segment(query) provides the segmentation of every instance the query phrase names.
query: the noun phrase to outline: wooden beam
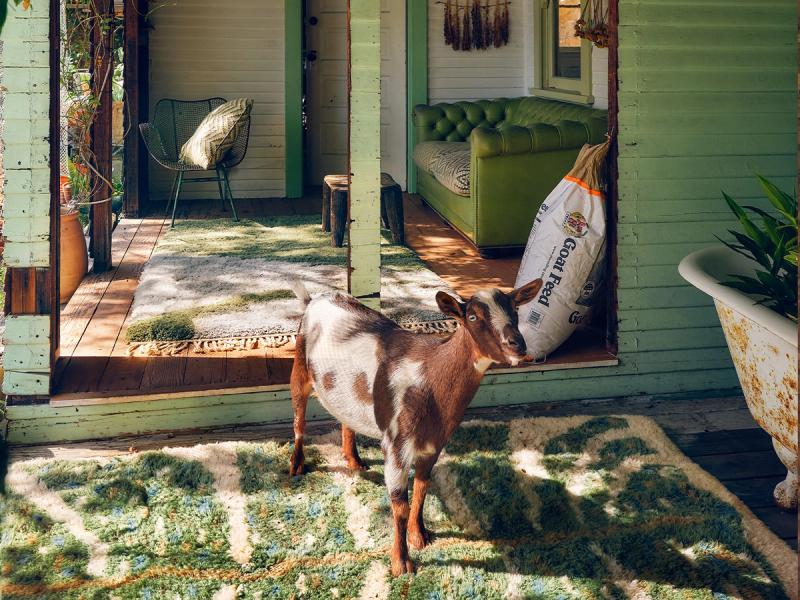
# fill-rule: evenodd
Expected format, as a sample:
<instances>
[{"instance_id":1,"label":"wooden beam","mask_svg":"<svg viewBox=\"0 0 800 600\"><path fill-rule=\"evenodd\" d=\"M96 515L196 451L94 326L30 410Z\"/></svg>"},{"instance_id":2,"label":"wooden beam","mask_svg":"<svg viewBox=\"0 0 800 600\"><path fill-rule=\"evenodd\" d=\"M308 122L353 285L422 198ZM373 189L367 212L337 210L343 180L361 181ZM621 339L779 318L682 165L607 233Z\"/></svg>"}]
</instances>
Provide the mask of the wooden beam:
<instances>
[{"instance_id":1,"label":"wooden beam","mask_svg":"<svg viewBox=\"0 0 800 600\"><path fill-rule=\"evenodd\" d=\"M348 0L348 63L349 123L348 148L350 177L349 250L348 288L350 293L367 305L378 310L380 306L380 79L380 3L373 0Z\"/></svg>"},{"instance_id":2,"label":"wooden beam","mask_svg":"<svg viewBox=\"0 0 800 600\"><path fill-rule=\"evenodd\" d=\"M607 282L608 286L606 312L606 347L608 352L616 356L618 352L618 265L617 243L618 204L619 200L618 185L619 172L618 165L618 145L617 138L619 130L618 78L619 50L618 38L619 8L619 0L609 0L608 26L609 30L608 65L608 125L612 140L608 155L606 180L607 226Z\"/></svg>"},{"instance_id":3,"label":"wooden beam","mask_svg":"<svg viewBox=\"0 0 800 600\"><path fill-rule=\"evenodd\" d=\"M6 276L7 295L7 311L9 315L50 315L53 307L51 272L49 268L32 267L28 268L8 268ZM58 307L57 300L54 306Z\"/></svg>"},{"instance_id":4,"label":"wooden beam","mask_svg":"<svg viewBox=\"0 0 800 600\"><path fill-rule=\"evenodd\" d=\"M50 44L49 77L50 108L49 112L50 170L50 261L46 276L47 287L38 294L39 301L43 301L46 293L46 305L37 303L37 308L44 314L50 314L49 367L52 391L52 378L59 353L60 335L60 216L61 195L60 191L61 161L61 68L61 37L60 0L50 0L49 39Z\"/></svg>"},{"instance_id":5,"label":"wooden beam","mask_svg":"<svg viewBox=\"0 0 800 600\"><path fill-rule=\"evenodd\" d=\"M111 245L112 223L111 197L112 159L112 83L113 71L112 48L112 28L110 24L114 14L114 0L94 0L94 5L97 12L93 21L91 47L91 82L93 93L98 102L97 110L91 126L91 145L96 173L92 173L92 187L90 213L91 222L90 245L94 272L103 272L111 267Z\"/></svg>"},{"instance_id":6,"label":"wooden beam","mask_svg":"<svg viewBox=\"0 0 800 600\"><path fill-rule=\"evenodd\" d=\"M125 185L124 212L127 217L134 218L140 217L144 210L147 197L147 178L148 158L144 144L139 132L139 124L147 121L149 96L148 83L148 33L145 22L148 9L148 0L124 0L124 91L125 107L124 114L125 148L124 181Z\"/></svg>"}]
</instances>

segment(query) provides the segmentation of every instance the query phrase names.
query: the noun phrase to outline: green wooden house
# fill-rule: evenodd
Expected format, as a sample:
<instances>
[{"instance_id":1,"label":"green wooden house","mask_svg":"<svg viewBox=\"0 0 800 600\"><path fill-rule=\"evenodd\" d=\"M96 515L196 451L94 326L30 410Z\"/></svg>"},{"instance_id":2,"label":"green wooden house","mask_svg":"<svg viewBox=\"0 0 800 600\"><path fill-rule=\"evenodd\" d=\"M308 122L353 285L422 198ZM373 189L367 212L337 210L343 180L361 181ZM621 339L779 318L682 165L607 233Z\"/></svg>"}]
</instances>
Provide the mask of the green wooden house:
<instances>
[{"instance_id":1,"label":"green wooden house","mask_svg":"<svg viewBox=\"0 0 800 600\"><path fill-rule=\"evenodd\" d=\"M579 398L715 396L739 393L737 380L711 301L679 278L676 265L688 252L711 244L732 225L720 191L755 201L759 194L753 173L762 173L785 189L793 189L797 177L796 142L797 4L788 0L682 1L608 0L610 43L604 50L582 41L570 59L580 62L578 77L553 78L549 23L556 2L514 0L510 5L510 40L504 47L457 53L442 41L442 4L433 0L325 2L294 0L228 2L223 14L208 2L188 0L159 7L146 20L125 0L127 47L138 67L138 96L130 114L135 126L161 97L245 96L255 98L255 119L249 160L234 184L239 198L295 199L334 164L351 165L350 292L374 306L380 299L379 188L382 168L410 193L417 191L413 110L416 105L504 97L536 96L607 110L610 130L616 136L609 193L611 280L605 348L588 359L489 371L473 405L490 406L564 401ZM58 379L64 367L57 280L59 214L58 1L34 0L29 10L11 6L2 37L5 262L8 268L3 392L6 396L4 434L12 444L100 438L126 434L262 422L291 419L288 384L220 388L214 384L169 392L59 398ZM170 185L163 173L131 158L139 152L136 140L131 146L126 217L140 218L153 198L160 204ZM339 131L339 145L327 146L332 136L304 129L304 119L315 110L323 112L327 131ZM209 191L199 186L189 196L200 198ZM322 409L313 405L309 415L322 417Z\"/></svg>"}]
</instances>

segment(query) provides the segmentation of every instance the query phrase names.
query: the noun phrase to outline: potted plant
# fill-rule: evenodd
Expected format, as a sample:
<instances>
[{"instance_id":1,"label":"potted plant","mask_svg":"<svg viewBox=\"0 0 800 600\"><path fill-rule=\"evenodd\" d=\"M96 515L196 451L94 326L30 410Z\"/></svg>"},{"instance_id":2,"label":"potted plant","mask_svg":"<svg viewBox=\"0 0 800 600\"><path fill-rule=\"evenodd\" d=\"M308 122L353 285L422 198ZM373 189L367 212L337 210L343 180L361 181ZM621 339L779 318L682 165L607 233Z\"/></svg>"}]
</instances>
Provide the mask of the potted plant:
<instances>
[{"instance_id":1,"label":"potted plant","mask_svg":"<svg viewBox=\"0 0 800 600\"><path fill-rule=\"evenodd\" d=\"M787 478L776 486L774 496L778 505L786 509L797 508L798 500L797 428L798 408L797 371L797 200L759 175L759 182L774 210L771 214L756 207L742 206L724 193L725 200L738 220L741 231L730 231L735 241L692 253L680 262L679 271L684 279L713 298L748 407L755 420L771 436L776 453L788 471Z\"/></svg>"},{"instance_id":2,"label":"potted plant","mask_svg":"<svg viewBox=\"0 0 800 600\"><path fill-rule=\"evenodd\" d=\"M79 218L79 206L88 200L90 187L88 174L81 165L68 161L69 193L67 202L61 204L60 233L60 303L67 303L80 284L88 269L88 258L86 242L82 225ZM64 194L62 200L68 197Z\"/></svg>"}]
</instances>

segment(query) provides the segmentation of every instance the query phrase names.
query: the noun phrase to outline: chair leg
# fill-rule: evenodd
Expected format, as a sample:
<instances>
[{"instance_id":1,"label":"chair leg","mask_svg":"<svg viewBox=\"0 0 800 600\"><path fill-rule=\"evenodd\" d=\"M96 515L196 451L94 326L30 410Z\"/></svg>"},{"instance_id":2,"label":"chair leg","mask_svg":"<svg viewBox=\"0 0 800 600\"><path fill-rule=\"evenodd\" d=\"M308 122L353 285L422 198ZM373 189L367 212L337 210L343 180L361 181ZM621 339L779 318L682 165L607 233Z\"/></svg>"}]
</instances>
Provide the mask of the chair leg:
<instances>
[{"instance_id":1,"label":"chair leg","mask_svg":"<svg viewBox=\"0 0 800 600\"><path fill-rule=\"evenodd\" d=\"M174 197L175 189L178 177L180 172L176 172L175 177L174 175L171 189L165 209L165 214L169 214L171 205Z\"/></svg>"},{"instance_id":2,"label":"chair leg","mask_svg":"<svg viewBox=\"0 0 800 600\"><path fill-rule=\"evenodd\" d=\"M220 167L216 167L217 180L219 191L221 203L221 208L223 212L226 210L225 200L226 200L225 194L223 188L223 180L222 176L220 172Z\"/></svg>"},{"instance_id":3,"label":"chair leg","mask_svg":"<svg viewBox=\"0 0 800 600\"><path fill-rule=\"evenodd\" d=\"M236 223L239 221L236 210L234 202L234 198L230 186L226 168L223 166L221 169L223 175L225 186L227 190L228 196L232 210L233 214L233 219Z\"/></svg>"},{"instance_id":4,"label":"chair leg","mask_svg":"<svg viewBox=\"0 0 800 600\"><path fill-rule=\"evenodd\" d=\"M175 216L183 177L183 172L179 172L177 180L173 207L172 211L171 226L174 226L175 220Z\"/></svg>"}]
</instances>

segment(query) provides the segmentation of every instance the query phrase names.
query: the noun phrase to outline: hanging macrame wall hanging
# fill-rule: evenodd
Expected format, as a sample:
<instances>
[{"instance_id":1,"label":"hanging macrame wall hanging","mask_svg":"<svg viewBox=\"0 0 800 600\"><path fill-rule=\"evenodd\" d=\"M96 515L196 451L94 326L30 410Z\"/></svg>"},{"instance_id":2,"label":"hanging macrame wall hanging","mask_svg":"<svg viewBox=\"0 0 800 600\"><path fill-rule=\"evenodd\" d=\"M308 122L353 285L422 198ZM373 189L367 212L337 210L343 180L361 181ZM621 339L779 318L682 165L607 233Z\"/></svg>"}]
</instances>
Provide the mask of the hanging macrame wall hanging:
<instances>
[{"instance_id":1,"label":"hanging macrame wall hanging","mask_svg":"<svg viewBox=\"0 0 800 600\"><path fill-rule=\"evenodd\" d=\"M508 44L510 31L509 14L510 0L454 0L446 0L438 2L444 6L444 42L455 50L469 51L473 49L486 49L492 47L498 48Z\"/></svg>"},{"instance_id":2,"label":"hanging macrame wall hanging","mask_svg":"<svg viewBox=\"0 0 800 600\"><path fill-rule=\"evenodd\" d=\"M575 33L577 37L586 39L590 41L596 46L600 48L607 48L609 43L608 22L608 11L607 0L586 0L581 13L581 17L575 22Z\"/></svg>"}]
</instances>

